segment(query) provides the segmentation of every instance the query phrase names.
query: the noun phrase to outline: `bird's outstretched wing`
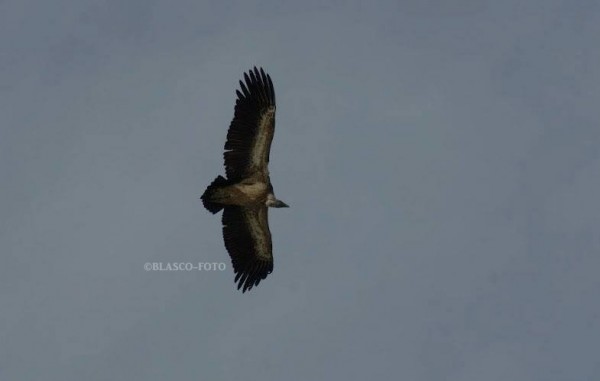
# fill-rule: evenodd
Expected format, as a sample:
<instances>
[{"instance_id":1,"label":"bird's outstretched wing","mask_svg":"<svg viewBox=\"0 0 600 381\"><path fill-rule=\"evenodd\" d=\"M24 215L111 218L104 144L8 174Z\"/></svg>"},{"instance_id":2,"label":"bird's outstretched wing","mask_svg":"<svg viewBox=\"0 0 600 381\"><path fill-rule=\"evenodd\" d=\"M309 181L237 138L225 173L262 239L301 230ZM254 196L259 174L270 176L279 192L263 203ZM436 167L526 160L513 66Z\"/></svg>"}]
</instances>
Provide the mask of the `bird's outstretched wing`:
<instances>
[{"instance_id":1,"label":"bird's outstretched wing","mask_svg":"<svg viewBox=\"0 0 600 381\"><path fill-rule=\"evenodd\" d=\"M270 76L261 69L255 68L244 74L245 83L240 80L240 90L236 90L237 98L233 119L230 125L225 146L224 161L228 180L236 181L257 175L268 175L269 152L274 133L275 123L275 109L276 109L274 88Z\"/></svg>"},{"instance_id":2,"label":"bird's outstretched wing","mask_svg":"<svg viewBox=\"0 0 600 381\"><path fill-rule=\"evenodd\" d=\"M225 207L222 218L223 228L223 235L225 246L231 258L235 274L235 281L240 289L244 292L257 285L271 273L273 269L272 242L268 224L268 211L266 205L254 206L256 207L232 206Z\"/></svg>"}]
</instances>

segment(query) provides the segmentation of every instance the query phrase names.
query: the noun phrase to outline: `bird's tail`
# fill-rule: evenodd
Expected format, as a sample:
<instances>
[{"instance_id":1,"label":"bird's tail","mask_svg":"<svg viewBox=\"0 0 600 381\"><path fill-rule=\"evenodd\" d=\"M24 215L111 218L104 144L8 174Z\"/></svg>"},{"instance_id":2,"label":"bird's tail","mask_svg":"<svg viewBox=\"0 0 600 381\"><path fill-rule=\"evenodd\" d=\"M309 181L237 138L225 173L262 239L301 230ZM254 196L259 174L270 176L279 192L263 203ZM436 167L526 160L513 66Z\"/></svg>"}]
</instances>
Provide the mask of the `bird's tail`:
<instances>
[{"instance_id":1,"label":"bird's tail","mask_svg":"<svg viewBox=\"0 0 600 381\"><path fill-rule=\"evenodd\" d=\"M220 211L225 205L218 203L211 201L214 193L218 188L229 185L228 181L223 177L219 175L207 188L201 197L204 207L209 211L214 214Z\"/></svg>"}]
</instances>

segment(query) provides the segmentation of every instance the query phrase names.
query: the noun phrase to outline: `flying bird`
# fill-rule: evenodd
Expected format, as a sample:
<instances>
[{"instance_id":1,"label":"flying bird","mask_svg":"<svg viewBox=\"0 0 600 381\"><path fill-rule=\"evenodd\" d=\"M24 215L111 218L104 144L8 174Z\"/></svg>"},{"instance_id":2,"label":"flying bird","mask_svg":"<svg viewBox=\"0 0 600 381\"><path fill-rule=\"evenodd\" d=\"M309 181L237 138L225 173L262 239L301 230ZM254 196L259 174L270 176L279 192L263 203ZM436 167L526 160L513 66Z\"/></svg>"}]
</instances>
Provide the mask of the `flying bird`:
<instances>
[{"instance_id":1,"label":"flying bird","mask_svg":"<svg viewBox=\"0 0 600 381\"><path fill-rule=\"evenodd\" d=\"M239 81L240 89L236 91L237 97L233 119L229 127L225 144L224 161L226 177L218 176L207 188L201 198L206 209L214 214L223 209L222 222L225 247L231 258L238 290L245 292L256 286L273 271L272 241L268 223L268 207L280 208L289 206L275 197L268 170L270 148L274 133L276 108L274 87L270 76L261 69L255 68L244 74L244 82Z\"/></svg>"}]
</instances>

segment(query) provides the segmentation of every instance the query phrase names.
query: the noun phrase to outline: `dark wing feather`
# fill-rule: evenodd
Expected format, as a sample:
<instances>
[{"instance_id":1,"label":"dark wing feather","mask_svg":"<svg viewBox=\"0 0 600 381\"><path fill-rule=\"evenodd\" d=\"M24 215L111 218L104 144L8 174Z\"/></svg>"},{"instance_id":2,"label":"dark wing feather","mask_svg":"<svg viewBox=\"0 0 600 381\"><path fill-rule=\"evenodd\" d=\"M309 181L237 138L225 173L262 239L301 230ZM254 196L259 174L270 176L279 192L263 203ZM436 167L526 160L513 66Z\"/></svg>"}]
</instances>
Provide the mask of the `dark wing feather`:
<instances>
[{"instance_id":1,"label":"dark wing feather","mask_svg":"<svg viewBox=\"0 0 600 381\"><path fill-rule=\"evenodd\" d=\"M269 154L275 126L275 95L271 78L261 69L255 68L244 74L245 83L240 80L240 90L236 90L237 98L234 115L228 131L224 157L226 172L229 181L237 181L254 175L258 172L264 175L268 174L267 166L269 161Z\"/></svg>"},{"instance_id":2,"label":"dark wing feather","mask_svg":"<svg viewBox=\"0 0 600 381\"><path fill-rule=\"evenodd\" d=\"M226 248L231 258L235 275L235 281L240 289L244 292L257 285L271 273L273 269L272 242L268 224L268 211L265 205L254 207L230 206L225 207L222 218L223 226L223 235Z\"/></svg>"}]
</instances>

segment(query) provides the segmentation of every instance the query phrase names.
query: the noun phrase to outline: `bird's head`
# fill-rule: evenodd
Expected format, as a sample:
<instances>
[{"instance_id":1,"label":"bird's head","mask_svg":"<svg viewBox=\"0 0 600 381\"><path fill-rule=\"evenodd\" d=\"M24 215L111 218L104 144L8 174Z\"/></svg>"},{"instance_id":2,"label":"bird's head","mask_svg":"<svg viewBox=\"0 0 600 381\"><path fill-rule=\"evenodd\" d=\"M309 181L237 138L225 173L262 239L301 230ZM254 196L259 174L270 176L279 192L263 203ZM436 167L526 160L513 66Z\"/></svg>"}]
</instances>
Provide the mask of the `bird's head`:
<instances>
[{"instance_id":1,"label":"bird's head","mask_svg":"<svg viewBox=\"0 0 600 381\"><path fill-rule=\"evenodd\" d=\"M290 207L282 201L275 198L276 197L272 194L269 194L267 198L266 205L269 207L279 208Z\"/></svg>"},{"instance_id":2,"label":"bird's head","mask_svg":"<svg viewBox=\"0 0 600 381\"><path fill-rule=\"evenodd\" d=\"M286 208L290 206L286 204L280 200L276 200L272 205L269 206L279 208Z\"/></svg>"}]
</instances>

